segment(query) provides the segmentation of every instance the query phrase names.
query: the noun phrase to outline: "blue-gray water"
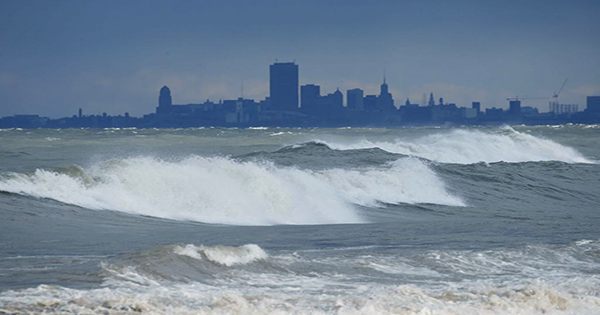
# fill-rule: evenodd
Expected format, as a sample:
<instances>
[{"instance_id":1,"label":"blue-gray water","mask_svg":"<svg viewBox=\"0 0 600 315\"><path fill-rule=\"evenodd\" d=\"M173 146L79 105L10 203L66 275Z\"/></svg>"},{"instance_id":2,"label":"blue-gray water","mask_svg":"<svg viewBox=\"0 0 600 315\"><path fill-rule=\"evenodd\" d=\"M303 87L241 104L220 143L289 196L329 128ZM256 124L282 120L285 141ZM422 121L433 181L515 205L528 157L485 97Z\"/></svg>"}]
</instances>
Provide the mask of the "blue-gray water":
<instances>
[{"instance_id":1,"label":"blue-gray water","mask_svg":"<svg viewBox=\"0 0 600 315\"><path fill-rule=\"evenodd\" d=\"M600 314L600 164L600 125L569 125L531 127L360 129L210 129L0 130L0 313L54 312L59 313L254 313L537 314Z\"/></svg>"}]
</instances>

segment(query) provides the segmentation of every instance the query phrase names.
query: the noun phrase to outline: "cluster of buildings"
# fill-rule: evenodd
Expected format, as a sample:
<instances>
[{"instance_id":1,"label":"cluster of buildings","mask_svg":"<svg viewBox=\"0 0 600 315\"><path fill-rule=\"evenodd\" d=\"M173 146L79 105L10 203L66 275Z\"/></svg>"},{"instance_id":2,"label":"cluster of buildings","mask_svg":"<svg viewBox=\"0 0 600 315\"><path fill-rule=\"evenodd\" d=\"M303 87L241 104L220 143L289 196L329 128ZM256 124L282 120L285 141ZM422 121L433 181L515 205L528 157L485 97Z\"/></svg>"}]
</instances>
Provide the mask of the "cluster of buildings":
<instances>
[{"instance_id":1,"label":"cluster of buildings","mask_svg":"<svg viewBox=\"0 0 600 315\"><path fill-rule=\"evenodd\" d=\"M214 102L208 100L202 103L177 105L173 104L170 88L165 86L160 89L158 103L155 112L141 117L132 117L127 113L117 116L103 115L83 115L81 108L76 116L57 119L51 119L34 115L18 115L0 118L0 128L8 128L19 127L23 128L116 127L188 127L211 126L238 127L261 126L300 127L369 126L432 125L449 124L495 124L512 123L535 124L588 123L600 123L600 96L587 96L587 108L580 112L577 105L567 104L559 104L556 99L549 104L549 112L541 113L534 107L522 105L522 99L510 97L508 110L493 107L482 110L481 103L474 100L470 106L460 107L453 103L446 103L442 97L436 101L432 92L425 104L415 104L408 99L400 105L396 103L384 77L378 94L368 95L360 88L348 89L344 95L339 89L327 94L323 93L320 86L315 84L299 85L299 66L292 62L278 62L270 65L269 96L259 101L243 98Z\"/></svg>"}]
</instances>

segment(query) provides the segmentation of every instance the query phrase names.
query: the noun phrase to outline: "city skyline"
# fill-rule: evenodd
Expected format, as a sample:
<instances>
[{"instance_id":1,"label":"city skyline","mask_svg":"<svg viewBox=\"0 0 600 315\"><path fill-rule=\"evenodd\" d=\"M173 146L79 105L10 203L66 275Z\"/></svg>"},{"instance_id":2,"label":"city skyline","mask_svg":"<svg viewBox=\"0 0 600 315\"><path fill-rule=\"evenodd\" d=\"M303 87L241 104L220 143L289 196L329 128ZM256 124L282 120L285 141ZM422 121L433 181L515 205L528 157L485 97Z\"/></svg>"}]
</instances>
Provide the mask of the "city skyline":
<instances>
[{"instance_id":1,"label":"city skyline","mask_svg":"<svg viewBox=\"0 0 600 315\"><path fill-rule=\"evenodd\" d=\"M113 127L168 128L195 127L254 127L259 126L286 127L298 127L373 126L388 127L418 125L454 125L519 124L540 125L571 123L597 123L600 119L600 96L586 96L586 109L580 111L578 104L565 104L560 102L559 95L567 81L554 93L547 112L543 112L525 103L528 99L519 97L507 98L509 106L508 111L498 107L483 107L480 101L474 99L469 107L450 101L439 95L436 102L433 92L420 103L411 101L407 98L404 104L395 100L384 75L378 94L367 94L359 87L346 90L346 98L339 88L332 93L322 91L320 85L315 83L299 84L299 65L293 62L277 62L269 65L269 96L259 100L240 97L216 102L208 99L203 102L195 102L184 104L174 102L170 88L165 85L160 88L155 110L138 117L127 112L110 116L105 110L101 115L85 113L80 107L75 115L54 119L37 114L0 117L0 128L109 128Z\"/></svg>"},{"instance_id":2,"label":"city skyline","mask_svg":"<svg viewBox=\"0 0 600 315\"><path fill-rule=\"evenodd\" d=\"M0 37L3 43L0 61L0 115L34 113L55 117L69 115L81 107L90 112L144 114L155 101L155 90L166 84L176 91L175 103L188 103L206 99L232 99L241 95L242 84L245 98L260 99L268 95L269 82L263 65L276 61L295 61L303 66L300 76L301 84L319 82L324 92L361 87L368 94L377 93L384 71L396 100L421 102L423 95L433 91L458 104L467 104L475 98L485 106L505 106L505 98L515 96L550 97L566 77L570 79L561 96L561 102L585 105L585 96L600 94L600 74L589 69L600 69L600 43L592 38L595 30L600 29L600 3L593 1L512 1L499 3L391 1L364 3L357 1L311 1L282 4L276 1L262 1L250 4L239 1L162 2L154 1L120 3L115 1L103 3L68 1L49 3L34 1L3 1L0 5ZM536 101L540 110L547 110L546 101Z\"/></svg>"}]
</instances>

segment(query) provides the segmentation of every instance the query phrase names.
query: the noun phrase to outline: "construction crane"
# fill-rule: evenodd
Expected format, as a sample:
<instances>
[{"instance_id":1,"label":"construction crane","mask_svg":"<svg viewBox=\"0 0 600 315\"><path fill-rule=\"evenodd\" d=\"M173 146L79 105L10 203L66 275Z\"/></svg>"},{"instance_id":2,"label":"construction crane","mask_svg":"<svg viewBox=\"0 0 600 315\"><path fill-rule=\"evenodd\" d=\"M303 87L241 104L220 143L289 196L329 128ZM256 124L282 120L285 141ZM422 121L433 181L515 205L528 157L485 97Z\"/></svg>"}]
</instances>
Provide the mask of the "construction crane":
<instances>
[{"instance_id":1,"label":"construction crane","mask_svg":"<svg viewBox=\"0 0 600 315\"><path fill-rule=\"evenodd\" d=\"M525 100L542 99L549 99L546 97L522 97L517 96L513 97L509 97L505 99L508 101L516 101Z\"/></svg>"},{"instance_id":2,"label":"construction crane","mask_svg":"<svg viewBox=\"0 0 600 315\"><path fill-rule=\"evenodd\" d=\"M560 94L567 82L568 78L566 78L563 82L559 89L553 93L551 101L549 103L549 112L554 112L552 113L558 114L562 112L561 106L559 104L558 98Z\"/></svg>"},{"instance_id":3,"label":"construction crane","mask_svg":"<svg viewBox=\"0 0 600 315\"><path fill-rule=\"evenodd\" d=\"M568 78L566 78L563 82L560 88L554 93L552 97L554 101L558 102L558 98L561 92L565 86L568 80Z\"/></svg>"}]
</instances>

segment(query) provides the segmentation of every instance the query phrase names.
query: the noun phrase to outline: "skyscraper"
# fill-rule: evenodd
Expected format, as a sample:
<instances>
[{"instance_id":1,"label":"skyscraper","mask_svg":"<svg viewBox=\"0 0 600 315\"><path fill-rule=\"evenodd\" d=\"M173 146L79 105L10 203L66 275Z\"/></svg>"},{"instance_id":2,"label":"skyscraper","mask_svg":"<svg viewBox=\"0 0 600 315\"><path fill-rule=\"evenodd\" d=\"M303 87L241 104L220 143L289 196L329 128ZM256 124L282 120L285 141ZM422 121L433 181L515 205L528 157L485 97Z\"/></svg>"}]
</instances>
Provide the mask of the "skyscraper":
<instances>
[{"instance_id":1,"label":"skyscraper","mask_svg":"<svg viewBox=\"0 0 600 315\"><path fill-rule=\"evenodd\" d=\"M166 113L170 111L172 105L172 101L170 89L167 86L163 86L160 90L159 95L159 99L158 106L156 109L156 113Z\"/></svg>"},{"instance_id":2,"label":"skyscraper","mask_svg":"<svg viewBox=\"0 0 600 315\"><path fill-rule=\"evenodd\" d=\"M364 110L364 93L362 89L357 88L353 89L347 90L347 108L349 109L361 111Z\"/></svg>"},{"instance_id":3,"label":"skyscraper","mask_svg":"<svg viewBox=\"0 0 600 315\"><path fill-rule=\"evenodd\" d=\"M308 112L312 112L316 111L318 106L320 96L320 86L312 84L309 84L301 86L301 107L302 111Z\"/></svg>"},{"instance_id":4,"label":"skyscraper","mask_svg":"<svg viewBox=\"0 0 600 315\"><path fill-rule=\"evenodd\" d=\"M473 101L475 102L472 102L472 109L474 109L478 115L481 111L481 103L477 101Z\"/></svg>"},{"instance_id":5,"label":"skyscraper","mask_svg":"<svg viewBox=\"0 0 600 315\"><path fill-rule=\"evenodd\" d=\"M522 101L514 99L516 100L510 100L509 103L509 113L512 115L520 115L521 113L521 102Z\"/></svg>"},{"instance_id":6,"label":"skyscraper","mask_svg":"<svg viewBox=\"0 0 600 315\"><path fill-rule=\"evenodd\" d=\"M270 99L273 110L292 111L298 110L298 99L299 77L298 65L292 62L288 62L286 63L275 63L270 66Z\"/></svg>"},{"instance_id":7,"label":"skyscraper","mask_svg":"<svg viewBox=\"0 0 600 315\"><path fill-rule=\"evenodd\" d=\"M429 97L428 104L426 105L430 106L434 106L435 105L433 93L432 94L431 92Z\"/></svg>"},{"instance_id":8,"label":"skyscraper","mask_svg":"<svg viewBox=\"0 0 600 315\"><path fill-rule=\"evenodd\" d=\"M377 106L379 110L384 111L392 111L397 109L394 105L394 101L392 96L389 92L389 90L385 77L384 78L382 85L381 83L380 89L380 93L377 100Z\"/></svg>"},{"instance_id":9,"label":"skyscraper","mask_svg":"<svg viewBox=\"0 0 600 315\"><path fill-rule=\"evenodd\" d=\"M600 96L587 96L587 106L586 111L590 113L600 113Z\"/></svg>"}]
</instances>

